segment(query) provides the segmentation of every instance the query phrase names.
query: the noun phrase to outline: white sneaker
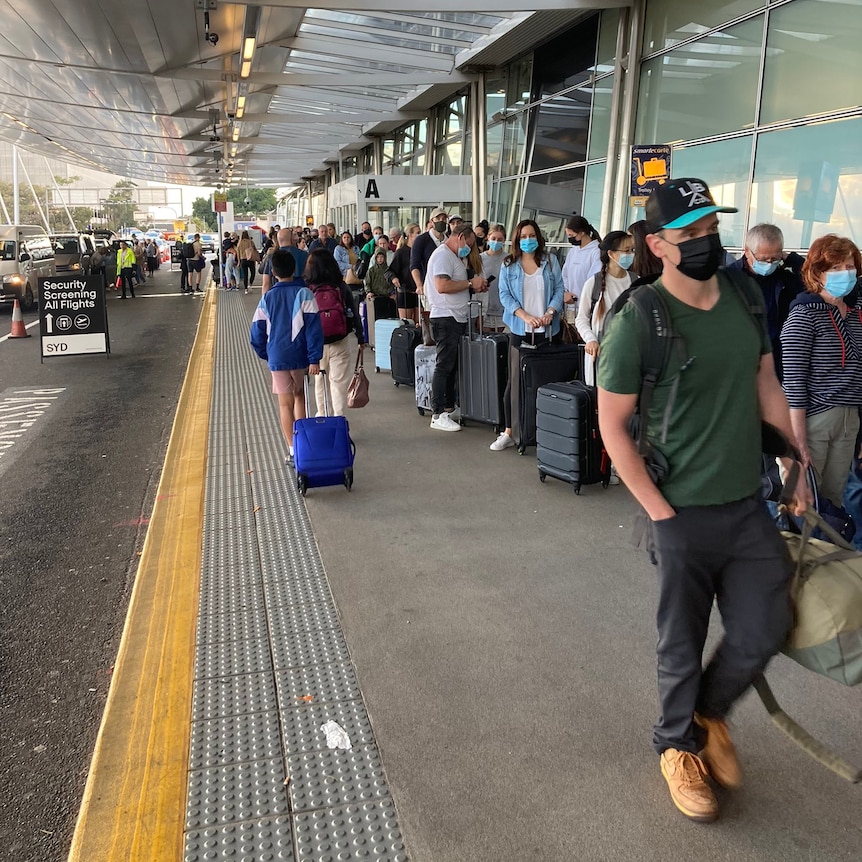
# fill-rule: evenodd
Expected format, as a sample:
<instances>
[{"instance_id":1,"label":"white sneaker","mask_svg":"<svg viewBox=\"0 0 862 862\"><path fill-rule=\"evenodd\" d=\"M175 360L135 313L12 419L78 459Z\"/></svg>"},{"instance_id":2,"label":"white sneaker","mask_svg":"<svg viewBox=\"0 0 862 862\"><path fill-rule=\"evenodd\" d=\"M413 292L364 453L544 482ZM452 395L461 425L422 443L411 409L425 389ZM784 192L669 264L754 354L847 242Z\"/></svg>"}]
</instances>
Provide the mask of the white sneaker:
<instances>
[{"instance_id":1,"label":"white sneaker","mask_svg":"<svg viewBox=\"0 0 862 862\"><path fill-rule=\"evenodd\" d=\"M448 415L451 420L459 424L462 418L460 407L456 406L453 410L448 412L447 416Z\"/></svg>"},{"instance_id":2,"label":"white sneaker","mask_svg":"<svg viewBox=\"0 0 862 862\"><path fill-rule=\"evenodd\" d=\"M609 485L616 486L620 484L620 480L617 474L615 467L612 466L608 483Z\"/></svg>"},{"instance_id":3,"label":"white sneaker","mask_svg":"<svg viewBox=\"0 0 862 862\"><path fill-rule=\"evenodd\" d=\"M504 430L498 437L489 447L491 451L502 451L508 448L512 448L516 445L515 440L508 434Z\"/></svg>"},{"instance_id":4,"label":"white sneaker","mask_svg":"<svg viewBox=\"0 0 862 862\"><path fill-rule=\"evenodd\" d=\"M431 419L430 428L435 430L450 431L458 431L462 430L460 425L449 418L449 414L443 413L437 417Z\"/></svg>"}]
</instances>

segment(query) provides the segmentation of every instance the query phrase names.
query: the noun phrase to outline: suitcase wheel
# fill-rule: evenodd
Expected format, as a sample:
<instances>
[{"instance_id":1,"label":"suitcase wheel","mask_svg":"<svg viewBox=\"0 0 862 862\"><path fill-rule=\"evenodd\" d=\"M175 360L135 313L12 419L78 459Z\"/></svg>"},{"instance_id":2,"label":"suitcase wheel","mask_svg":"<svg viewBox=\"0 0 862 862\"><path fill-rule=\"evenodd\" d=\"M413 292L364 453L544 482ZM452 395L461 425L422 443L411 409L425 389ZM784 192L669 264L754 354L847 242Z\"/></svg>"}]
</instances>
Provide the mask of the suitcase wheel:
<instances>
[{"instance_id":1,"label":"suitcase wheel","mask_svg":"<svg viewBox=\"0 0 862 862\"><path fill-rule=\"evenodd\" d=\"M380 369L379 367L375 367L375 373L380 373Z\"/></svg>"},{"instance_id":2,"label":"suitcase wheel","mask_svg":"<svg viewBox=\"0 0 862 862\"><path fill-rule=\"evenodd\" d=\"M524 455L526 451L526 446L522 445L524 444L519 444L518 448L517 449L519 455Z\"/></svg>"},{"instance_id":3,"label":"suitcase wheel","mask_svg":"<svg viewBox=\"0 0 862 862\"><path fill-rule=\"evenodd\" d=\"M395 387L399 387L400 385L401 384L397 381L393 381Z\"/></svg>"},{"instance_id":4,"label":"suitcase wheel","mask_svg":"<svg viewBox=\"0 0 862 862\"><path fill-rule=\"evenodd\" d=\"M305 497L308 489L308 485L307 478L301 474L297 476L297 489L302 496Z\"/></svg>"},{"instance_id":5,"label":"suitcase wheel","mask_svg":"<svg viewBox=\"0 0 862 862\"><path fill-rule=\"evenodd\" d=\"M420 416L425 416L425 409L421 407L417 407L417 410Z\"/></svg>"},{"instance_id":6,"label":"suitcase wheel","mask_svg":"<svg viewBox=\"0 0 862 862\"><path fill-rule=\"evenodd\" d=\"M575 495L579 495L581 490L581 486L580 483L573 484L573 488Z\"/></svg>"},{"instance_id":7,"label":"suitcase wheel","mask_svg":"<svg viewBox=\"0 0 862 862\"><path fill-rule=\"evenodd\" d=\"M352 487L354 475L352 467L344 470L344 484L347 490L350 491Z\"/></svg>"},{"instance_id":8,"label":"suitcase wheel","mask_svg":"<svg viewBox=\"0 0 862 862\"><path fill-rule=\"evenodd\" d=\"M545 473L543 471L539 470L539 476L540 482L545 483L547 477Z\"/></svg>"}]
</instances>

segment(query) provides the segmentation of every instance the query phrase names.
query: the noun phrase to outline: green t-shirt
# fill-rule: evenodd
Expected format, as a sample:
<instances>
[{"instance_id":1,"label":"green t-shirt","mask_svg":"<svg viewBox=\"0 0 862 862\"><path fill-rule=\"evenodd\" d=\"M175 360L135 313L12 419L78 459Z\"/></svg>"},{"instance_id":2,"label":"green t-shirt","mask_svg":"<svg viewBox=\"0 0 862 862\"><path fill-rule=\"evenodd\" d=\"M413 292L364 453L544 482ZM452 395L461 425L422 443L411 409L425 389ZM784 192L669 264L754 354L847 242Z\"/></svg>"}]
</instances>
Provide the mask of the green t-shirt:
<instances>
[{"instance_id":1,"label":"green t-shirt","mask_svg":"<svg viewBox=\"0 0 862 862\"><path fill-rule=\"evenodd\" d=\"M756 381L761 355L772 351L765 328L753 318L736 289L721 272L719 276L720 298L708 312L682 303L656 282L670 312L673 329L679 337L654 392L647 424L647 438L667 459L671 469L660 489L673 506L714 505L736 501L755 494L760 485L760 413ZM598 385L609 392L633 395L641 391L641 347L647 336L636 309L629 303L615 316L603 340L598 370ZM668 412L669 397L675 387L676 392Z\"/></svg>"}]
</instances>

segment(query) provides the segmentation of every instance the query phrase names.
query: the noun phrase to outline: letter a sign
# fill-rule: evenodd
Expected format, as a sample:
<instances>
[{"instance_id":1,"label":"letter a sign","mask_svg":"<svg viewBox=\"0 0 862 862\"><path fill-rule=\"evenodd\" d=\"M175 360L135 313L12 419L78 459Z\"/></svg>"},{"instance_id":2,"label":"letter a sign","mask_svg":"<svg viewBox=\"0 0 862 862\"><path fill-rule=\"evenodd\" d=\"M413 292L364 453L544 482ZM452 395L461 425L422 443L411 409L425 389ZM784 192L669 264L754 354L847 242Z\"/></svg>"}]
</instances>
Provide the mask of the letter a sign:
<instances>
[{"instance_id":1,"label":"letter a sign","mask_svg":"<svg viewBox=\"0 0 862 862\"><path fill-rule=\"evenodd\" d=\"M380 198L380 194L378 189L376 180L372 178L368 180L365 192L365 199L368 199L372 197L379 199Z\"/></svg>"}]
</instances>

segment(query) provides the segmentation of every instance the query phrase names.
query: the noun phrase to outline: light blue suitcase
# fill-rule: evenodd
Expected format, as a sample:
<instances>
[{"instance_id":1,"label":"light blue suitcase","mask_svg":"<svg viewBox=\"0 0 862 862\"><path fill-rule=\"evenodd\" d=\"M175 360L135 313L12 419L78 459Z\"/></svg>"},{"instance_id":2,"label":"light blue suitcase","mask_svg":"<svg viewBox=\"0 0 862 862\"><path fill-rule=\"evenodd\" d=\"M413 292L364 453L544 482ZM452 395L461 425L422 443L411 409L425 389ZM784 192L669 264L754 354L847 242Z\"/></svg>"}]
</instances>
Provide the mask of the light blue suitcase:
<instances>
[{"instance_id":1,"label":"light blue suitcase","mask_svg":"<svg viewBox=\"0 0 862 862\"><path fill-rule=\"evenodd\" d=\"M391 365L390 346L392 333L402 325L401 319L375 319L374 324L375 366L378 373L382 370L391 371Z\"/></svg>"}]
</instances>

